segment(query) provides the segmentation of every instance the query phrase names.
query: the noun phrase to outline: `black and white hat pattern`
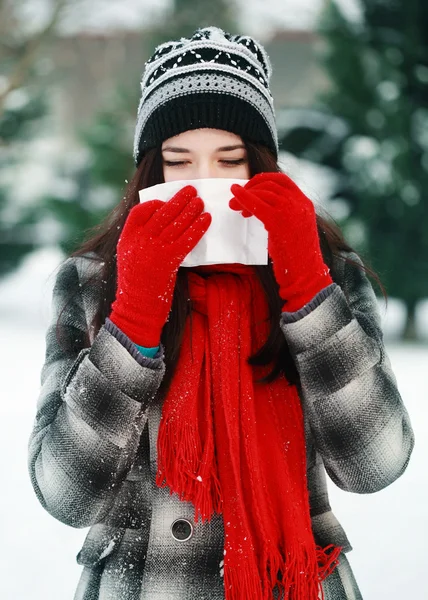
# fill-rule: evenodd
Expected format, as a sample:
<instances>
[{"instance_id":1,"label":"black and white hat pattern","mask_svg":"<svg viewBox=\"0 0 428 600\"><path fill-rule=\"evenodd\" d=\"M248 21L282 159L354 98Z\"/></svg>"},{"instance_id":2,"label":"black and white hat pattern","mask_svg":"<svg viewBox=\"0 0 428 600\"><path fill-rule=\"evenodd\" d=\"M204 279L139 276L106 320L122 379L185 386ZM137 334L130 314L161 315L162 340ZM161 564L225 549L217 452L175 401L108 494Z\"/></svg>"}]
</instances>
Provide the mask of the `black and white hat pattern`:
<instances>
[{"instance_id":1,"label":"black and white hat pattern","mask_svg":"<svg viewBox=\"0 0 428 600\"><path fill-rule=\"evenodd\" d=\"M142 95L139 103L134 141L134 159L137 167L146 150L157 146L165 140L186 130L206 127L222 129L235 133L246 139L266 145L277 157L278 143L273 100L269 87L272 70L270 60L263 46L251 37L231 35L216 27L206 27L195 32L192 37L164 43L157 47L152 57L146 62L141 84Z\"/></svg>"}]
</instances>

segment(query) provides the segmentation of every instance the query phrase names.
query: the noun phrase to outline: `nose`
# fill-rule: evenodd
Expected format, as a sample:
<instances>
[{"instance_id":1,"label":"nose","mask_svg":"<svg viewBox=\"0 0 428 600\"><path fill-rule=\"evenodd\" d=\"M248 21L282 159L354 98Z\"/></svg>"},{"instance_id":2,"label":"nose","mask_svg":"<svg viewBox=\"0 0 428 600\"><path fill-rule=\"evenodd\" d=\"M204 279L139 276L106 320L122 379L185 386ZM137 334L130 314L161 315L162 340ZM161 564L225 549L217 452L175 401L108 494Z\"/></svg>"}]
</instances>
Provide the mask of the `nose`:
<instances>
[{"instance_id":1,"label":"nose","mask_svg":"<svg viewBox=\"0 0 428 600\"><path fill-rule=\"evenodd\" d=\"M220 175L216 166L216 165L210 162L202 163L197 166L196 173L198 179L213 178L220 177Z\"/></svg>"}]
</instances>

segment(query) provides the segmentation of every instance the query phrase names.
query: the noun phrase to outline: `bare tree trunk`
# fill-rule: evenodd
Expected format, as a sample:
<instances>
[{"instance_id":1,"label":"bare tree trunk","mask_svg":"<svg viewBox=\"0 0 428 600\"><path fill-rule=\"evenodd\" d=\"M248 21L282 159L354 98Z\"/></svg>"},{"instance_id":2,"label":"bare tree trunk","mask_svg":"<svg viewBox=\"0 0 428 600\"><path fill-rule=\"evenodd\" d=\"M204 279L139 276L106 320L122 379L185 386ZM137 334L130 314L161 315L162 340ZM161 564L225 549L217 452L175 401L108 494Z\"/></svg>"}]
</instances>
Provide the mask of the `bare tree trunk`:
<instances>
[{"instance_id":1,"label":"bare tree trunk","mask_svg":"<svg viewBox=\"0 0 428 600\"><path fill-rule=\"evenodd\" d=\"M24 51L14 66L14 68L8 78L8 83L0 94L0 118L2 117L7 96L14 90L20 87L24 82L29 70L36 60L39 49L51 35L57 23L62 10L67 3L67 0L56 0L52 14L50 19L44 28L40 31L30 40L24 45Z\"/></svg>"},{"instance_id":2,"label":"bare tree trunk","mask_svg":"<svg viewBox=\"0 0 428 600\"><path fill-rule=\"evenodd\" d=\"M416 308L417 302L413 301L407 304L407 314L405 326L402 337L403 340L408 341L413 341L413 342L418 340L418 334L416 326Z\"/></svg>"}]
</instances>

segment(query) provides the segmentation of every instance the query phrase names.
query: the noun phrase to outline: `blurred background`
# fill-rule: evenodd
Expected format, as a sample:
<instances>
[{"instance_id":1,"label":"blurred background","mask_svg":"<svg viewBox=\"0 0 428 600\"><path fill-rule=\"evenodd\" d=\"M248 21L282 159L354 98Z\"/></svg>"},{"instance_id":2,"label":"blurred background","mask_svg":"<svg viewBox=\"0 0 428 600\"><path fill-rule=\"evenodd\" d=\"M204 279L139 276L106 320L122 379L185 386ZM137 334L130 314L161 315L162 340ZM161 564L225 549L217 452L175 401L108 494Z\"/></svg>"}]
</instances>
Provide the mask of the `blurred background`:
<instances>
[{"instance_id":1,"label":"blurred background","mask_svg":"<svg viewBox=\"0 0 428 600\"><path fill-rule=\"evenodd\" d=\"M80 571L73 561L85 534L56 522L38 505L26 474L26 445L34 418L44 349L44 331L49 319L51 292L57 266L120 199L133 172L132 145L142 68L158 43L192 34L197 27L213 24L233 33L252 34L264 44L274 65L271 86L275 102L281 150L280 165L344 229L346 237L381 278L389 298L387 306L379 299L388 352L416 431L417 445L408 470L396 484L373 496L358 497L345 494L330 484L333 508L342 521L356 550L349 556L365 599L428 598L427 581L421 576L427 517L421 503L427 484L425 459L427 446L426 371L428 363L428 67L428 2L422 0L71 0L0 0L0 358L3 386L1 442L6 458L0 527L8 539L0 551L0 567L7 600L72 598Z\"/></svg>"}]
</instances>

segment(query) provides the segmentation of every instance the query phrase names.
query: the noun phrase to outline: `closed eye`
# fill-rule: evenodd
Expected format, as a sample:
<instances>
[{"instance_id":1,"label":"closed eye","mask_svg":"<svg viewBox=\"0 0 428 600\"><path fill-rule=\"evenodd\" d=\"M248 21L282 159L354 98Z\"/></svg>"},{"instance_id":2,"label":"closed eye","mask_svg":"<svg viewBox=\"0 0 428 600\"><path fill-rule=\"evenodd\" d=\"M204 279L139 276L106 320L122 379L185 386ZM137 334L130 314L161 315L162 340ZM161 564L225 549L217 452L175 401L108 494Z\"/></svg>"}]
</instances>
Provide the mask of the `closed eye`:
<instances>
[{"instance_id":1,"label":"closed eye","mask_svg":"<svg viewBox=\"0 0 428 600\"><path fill-rule=\"evenodd\" d=\"M220 160L219 162L229 167L237 166L245 163L247 159L241 158L243 159L229 160ZM172 167L177 166L181 166L189 163L191 161L168 161L164 160L165 167L166 166Z\"/></svg>"}]
</instances>

